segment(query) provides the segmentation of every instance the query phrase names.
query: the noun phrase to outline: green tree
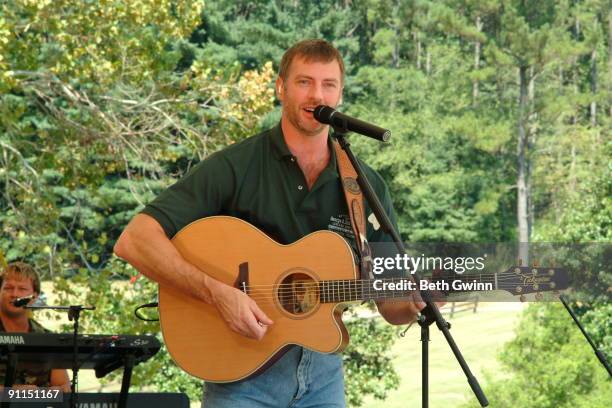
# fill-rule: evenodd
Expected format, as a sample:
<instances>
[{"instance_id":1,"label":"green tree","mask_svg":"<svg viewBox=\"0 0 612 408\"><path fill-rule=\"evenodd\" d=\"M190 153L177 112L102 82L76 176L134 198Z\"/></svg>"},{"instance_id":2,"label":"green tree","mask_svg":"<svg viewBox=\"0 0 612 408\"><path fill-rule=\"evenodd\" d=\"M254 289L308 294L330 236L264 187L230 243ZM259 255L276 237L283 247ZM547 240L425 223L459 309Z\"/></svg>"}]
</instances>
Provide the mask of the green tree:
<instances>
[{"instance_id":1,"label":"green tree","mask_svg":"<svg viewBox=\"0 0 612 408\"><path fill-rule=\"evenodd\" d=\"M272 65L264 62L272 56L277 60L282 49L293 40L285 34L276 54L256 51L267 49L267 42L261 41L240 51L252 59L210 58L211 47L200 47L196 30L189 42L185 39L201 20L201 2L138 2L137 9L113 2L79 4L22 1L4 5L0 33L3 93L0 96L0 111L5 113L0 120L2 194L0 221L6 234L0 240L0 247L10 260L25 258L56 279L56 289L64 303L96 304L97 310L83 319L83 331L97 333L159 332L157 324L144 324L132 318L133 307L143 300L153 299L156 287L149 282L127 286L121 284L135 271L112 255L112 244L132 216L164 188L179 178L194 164L212 152L256 132L263 116L272 109ZM392 335L375 347L364 347L348 352L354 357L348 365L361 372L359 379L348 383L350 401L358 401L366 392L380 396L394 384L392 375L374 374L384 368L392 373L388 360L379 355L393 339ZM187 376L170 359L165 350L152 361L138 368L133 383L135 388L152 384L166 391L183 391L196 401L201 395L199 381ZM241 44L242 38L261 39L258 34L268 25L260 22L251 27L238 21L235 27L242 30L236 44ZM229 4L226 11L248 17L250 6ZM362 341L361 323L354 324L355 340ZM294 9L308 17L311 9L305 7ZM293 22L301 21L298 14L290 15ZM372 331L384 333L383 329L371 325ZM319 11L318 18L332 18Z\"/></svg>"},{"instance_id":2,"label":"green tree","mask_svg":"<svg viewBox=\"0 0 612 408\"><path fill-rule=\"evenodd\" d=\"M166 1L140 0L126 4L109 1L88 2L16 0L0 2L0 219L0 247L9 260L26 259L57 279L60 292L66 300L99 304L99 312L84 320L86 330L102 332L158 332L156 324L143 324L119 312L154 297L155 286L142 278L132 285L113 283L134 275L135 271L112 256L112 246L122 228L142 206L206 155L278 121L279 108L273 106L272 82L274 66L286 48L301 38L324 37L337 45L348 63L343 111L392 129L393 137L389 146L351 137L359 156L380 171L390 186L404 239L416 241L506 242L529 239L535 242L610 242L610 150L612 43L612 14L606 0L561 1L467 0L458 1L326 0L321 2L235 1ZM524 326L555 346L548 348L519 334L521 345L539 350L537 356L511 346L504 357L511 379L498 386L503 396L519 395L521 387L543 407L559 396L590 395L582 404L596 406L607 390L595 375L575 385L575 366L547 378L541 364L553 360L577 341L552 308L527 313ZM393 343L392 328L358 320L350 323L353 339L346 363L348 400L355 406L366 392L382 397L396 382L391 364L383 353ZM609 272L603 264L575 275L574 303L602 344L609 350ZM199 382L187 377L162 353L149 365L139 366L139 376L152 376L154 383L199 398ZM595 246L572 256L583 263L600 255ZM548 326L569 334L568 344L552 338ZM542 355L534 371L516 362ZM528 375L541 375L545 380L540 388L527 383ZM550 399L538 401L536 391L549 393ZM590 296L594 284L600 290L598 296ZM373 345L371 337L385 340Z\"/></svg>"},{"instance_id":3,"label":"green tree","mask_svg":"<svg viewBox=\"0 0 612 408\"><path fill-rule=\"evenodd\" d=\"M503 408L507 407L526 406L536 408L569 407L607 407L612 396L612 385L607 378L608 374L599 362L588 344L561 304L542 303L531 305L525 312L517 331L517 336L505 348L501 356L501 362L511 377L500 380L489 379L484 390L492 406ZM593 319L587 329L592 330L597 323ZM610 352L610 338L608 333L606 349ZM477 407L473 402L465 405L467 407ZM608 307L606 320L610 318L610 311Z\"/></svg>"},{"instance_id":4,"label":"green tree","mask_svg":"<svg viewBox=\"0 0 612 408\"><path fill-rule=\"evenodd\" d=\"M214 66L197 60L185 71L174 70L182 57L180 38L190 33L200 19L201 2L157 2L141 1L133 8L118 2L21 2L2 3L2 61L0 109L3 114L0 120L0 183L2 190L0 218L3 234L0 245L8 260L24 259L36 265L45 278L54 277L61 301L97 305L97 311L83 318L83 331L93 333L120 333L159 332L158 326L146 326L133 319L132 309L141 299L153 299L156 288L151 283L128 288L114 287L135 272L112 255L113 243L130 218L158 193L210 152L245 137L271 107L273 95L269 85L272 79L272 65L264 65L256 72ZM133 380L136 387L154 383L162 389L186 391L194 400L200 397L200 385L171 363L167 353L160 353L156 360L139 368L140 377Z\"/></svg>"}]
</instances>

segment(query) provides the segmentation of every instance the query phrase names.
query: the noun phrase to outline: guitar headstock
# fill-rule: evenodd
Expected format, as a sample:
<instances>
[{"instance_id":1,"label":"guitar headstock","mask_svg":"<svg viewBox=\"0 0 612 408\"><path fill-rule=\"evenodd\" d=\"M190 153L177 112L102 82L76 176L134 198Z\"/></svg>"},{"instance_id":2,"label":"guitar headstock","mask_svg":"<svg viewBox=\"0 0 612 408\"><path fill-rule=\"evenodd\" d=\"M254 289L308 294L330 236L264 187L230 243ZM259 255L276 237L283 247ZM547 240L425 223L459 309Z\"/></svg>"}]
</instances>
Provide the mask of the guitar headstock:
<instances>
[{"instance_id":1,"label":"guitar headstock","mask_svg":"<svg viewBox=\"0 0 612 408\"><path fill-rule=\"evenodd\" d=\"M514 295L521 295L551 291L559 291L569 288L569 279L567 270L563 268L538 266L526 267L515 266L510 268L506 271L498 274L499 285L498 289L507 291Z\"/></svg>"}]
</instances>

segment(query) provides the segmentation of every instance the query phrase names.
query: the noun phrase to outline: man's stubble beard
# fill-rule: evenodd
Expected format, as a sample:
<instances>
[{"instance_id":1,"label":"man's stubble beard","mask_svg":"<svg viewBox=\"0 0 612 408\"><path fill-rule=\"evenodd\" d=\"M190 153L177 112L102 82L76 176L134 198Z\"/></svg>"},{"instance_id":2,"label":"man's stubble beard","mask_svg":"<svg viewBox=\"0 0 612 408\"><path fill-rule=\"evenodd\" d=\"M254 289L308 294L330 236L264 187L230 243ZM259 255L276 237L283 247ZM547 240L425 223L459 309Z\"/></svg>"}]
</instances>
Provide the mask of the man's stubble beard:
<instances>
[{"instance_id":1,"label":"man's stubble beard","mask_svg":"<svg viewBox=\"0 0 612 408\"><path fill-rule=\"evenodd\" d=\"M0 306L1 313L10 318L20 317L21 316L25 313L25 309L14 310L4 303L0 304Z\"/></svg>"},{"instance_id":2,"label":"man's stubble beard","mask_svg":"<svg viewBox=\"0 0 612 408\"><path fill-rule=\"evenodd\" d=\"M298 107L294 110L288 110L288 118L290 123L301 133L308 137L312 137L320 135L324 128L325 124L320 124L313 130L309 129L302 123L300 115L301 113L301 109L302 108Z\"/></svg>"}]
</instances>

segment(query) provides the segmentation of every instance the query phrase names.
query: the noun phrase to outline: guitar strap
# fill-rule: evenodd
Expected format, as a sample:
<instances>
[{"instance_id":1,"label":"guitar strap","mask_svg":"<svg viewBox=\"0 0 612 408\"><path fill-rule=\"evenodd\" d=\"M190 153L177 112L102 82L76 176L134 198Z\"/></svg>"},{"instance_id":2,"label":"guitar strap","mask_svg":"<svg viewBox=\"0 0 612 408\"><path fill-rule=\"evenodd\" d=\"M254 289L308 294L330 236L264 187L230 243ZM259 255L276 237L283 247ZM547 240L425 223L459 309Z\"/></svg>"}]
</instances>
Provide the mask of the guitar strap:
<instances>
[{"instance_id":1,"label":"guitar strap","mask_svg":"<svg viewBox=\"0 0 612 408\"><path fill-rule=\"evenodd\" d=\"M337 140L332 138L334 149L336 154L338 167L346 201L350 220L355 238L356 246L359 259L361 278L366 279L372 277L372 260L370 247L367 241L366 234L366 229L364 200L362 192L357 181L357 174L345 151L341 147Z\"/></svg>"}]
</instances>

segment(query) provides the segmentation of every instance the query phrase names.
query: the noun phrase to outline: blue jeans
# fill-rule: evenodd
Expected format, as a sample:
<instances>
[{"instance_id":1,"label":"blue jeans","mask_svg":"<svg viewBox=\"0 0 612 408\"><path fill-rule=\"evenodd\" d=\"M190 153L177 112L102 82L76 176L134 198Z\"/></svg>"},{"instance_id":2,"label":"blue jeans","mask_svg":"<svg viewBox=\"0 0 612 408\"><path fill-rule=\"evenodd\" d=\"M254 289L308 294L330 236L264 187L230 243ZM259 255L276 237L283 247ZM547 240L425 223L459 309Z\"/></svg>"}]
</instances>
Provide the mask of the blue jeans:
<instances>
[{"instance_id":1,"label":"blue jeans","mask_svg":"<svg viewBox=\"0 0 612 408\"><path fill-rule=\"evenodd\" d=\"M345 408L342 356L335 354L321 354L295 345L283 357L261 374L251 379L233 383L205 383L202 408Z\"/></svg>"}]
</instances>

